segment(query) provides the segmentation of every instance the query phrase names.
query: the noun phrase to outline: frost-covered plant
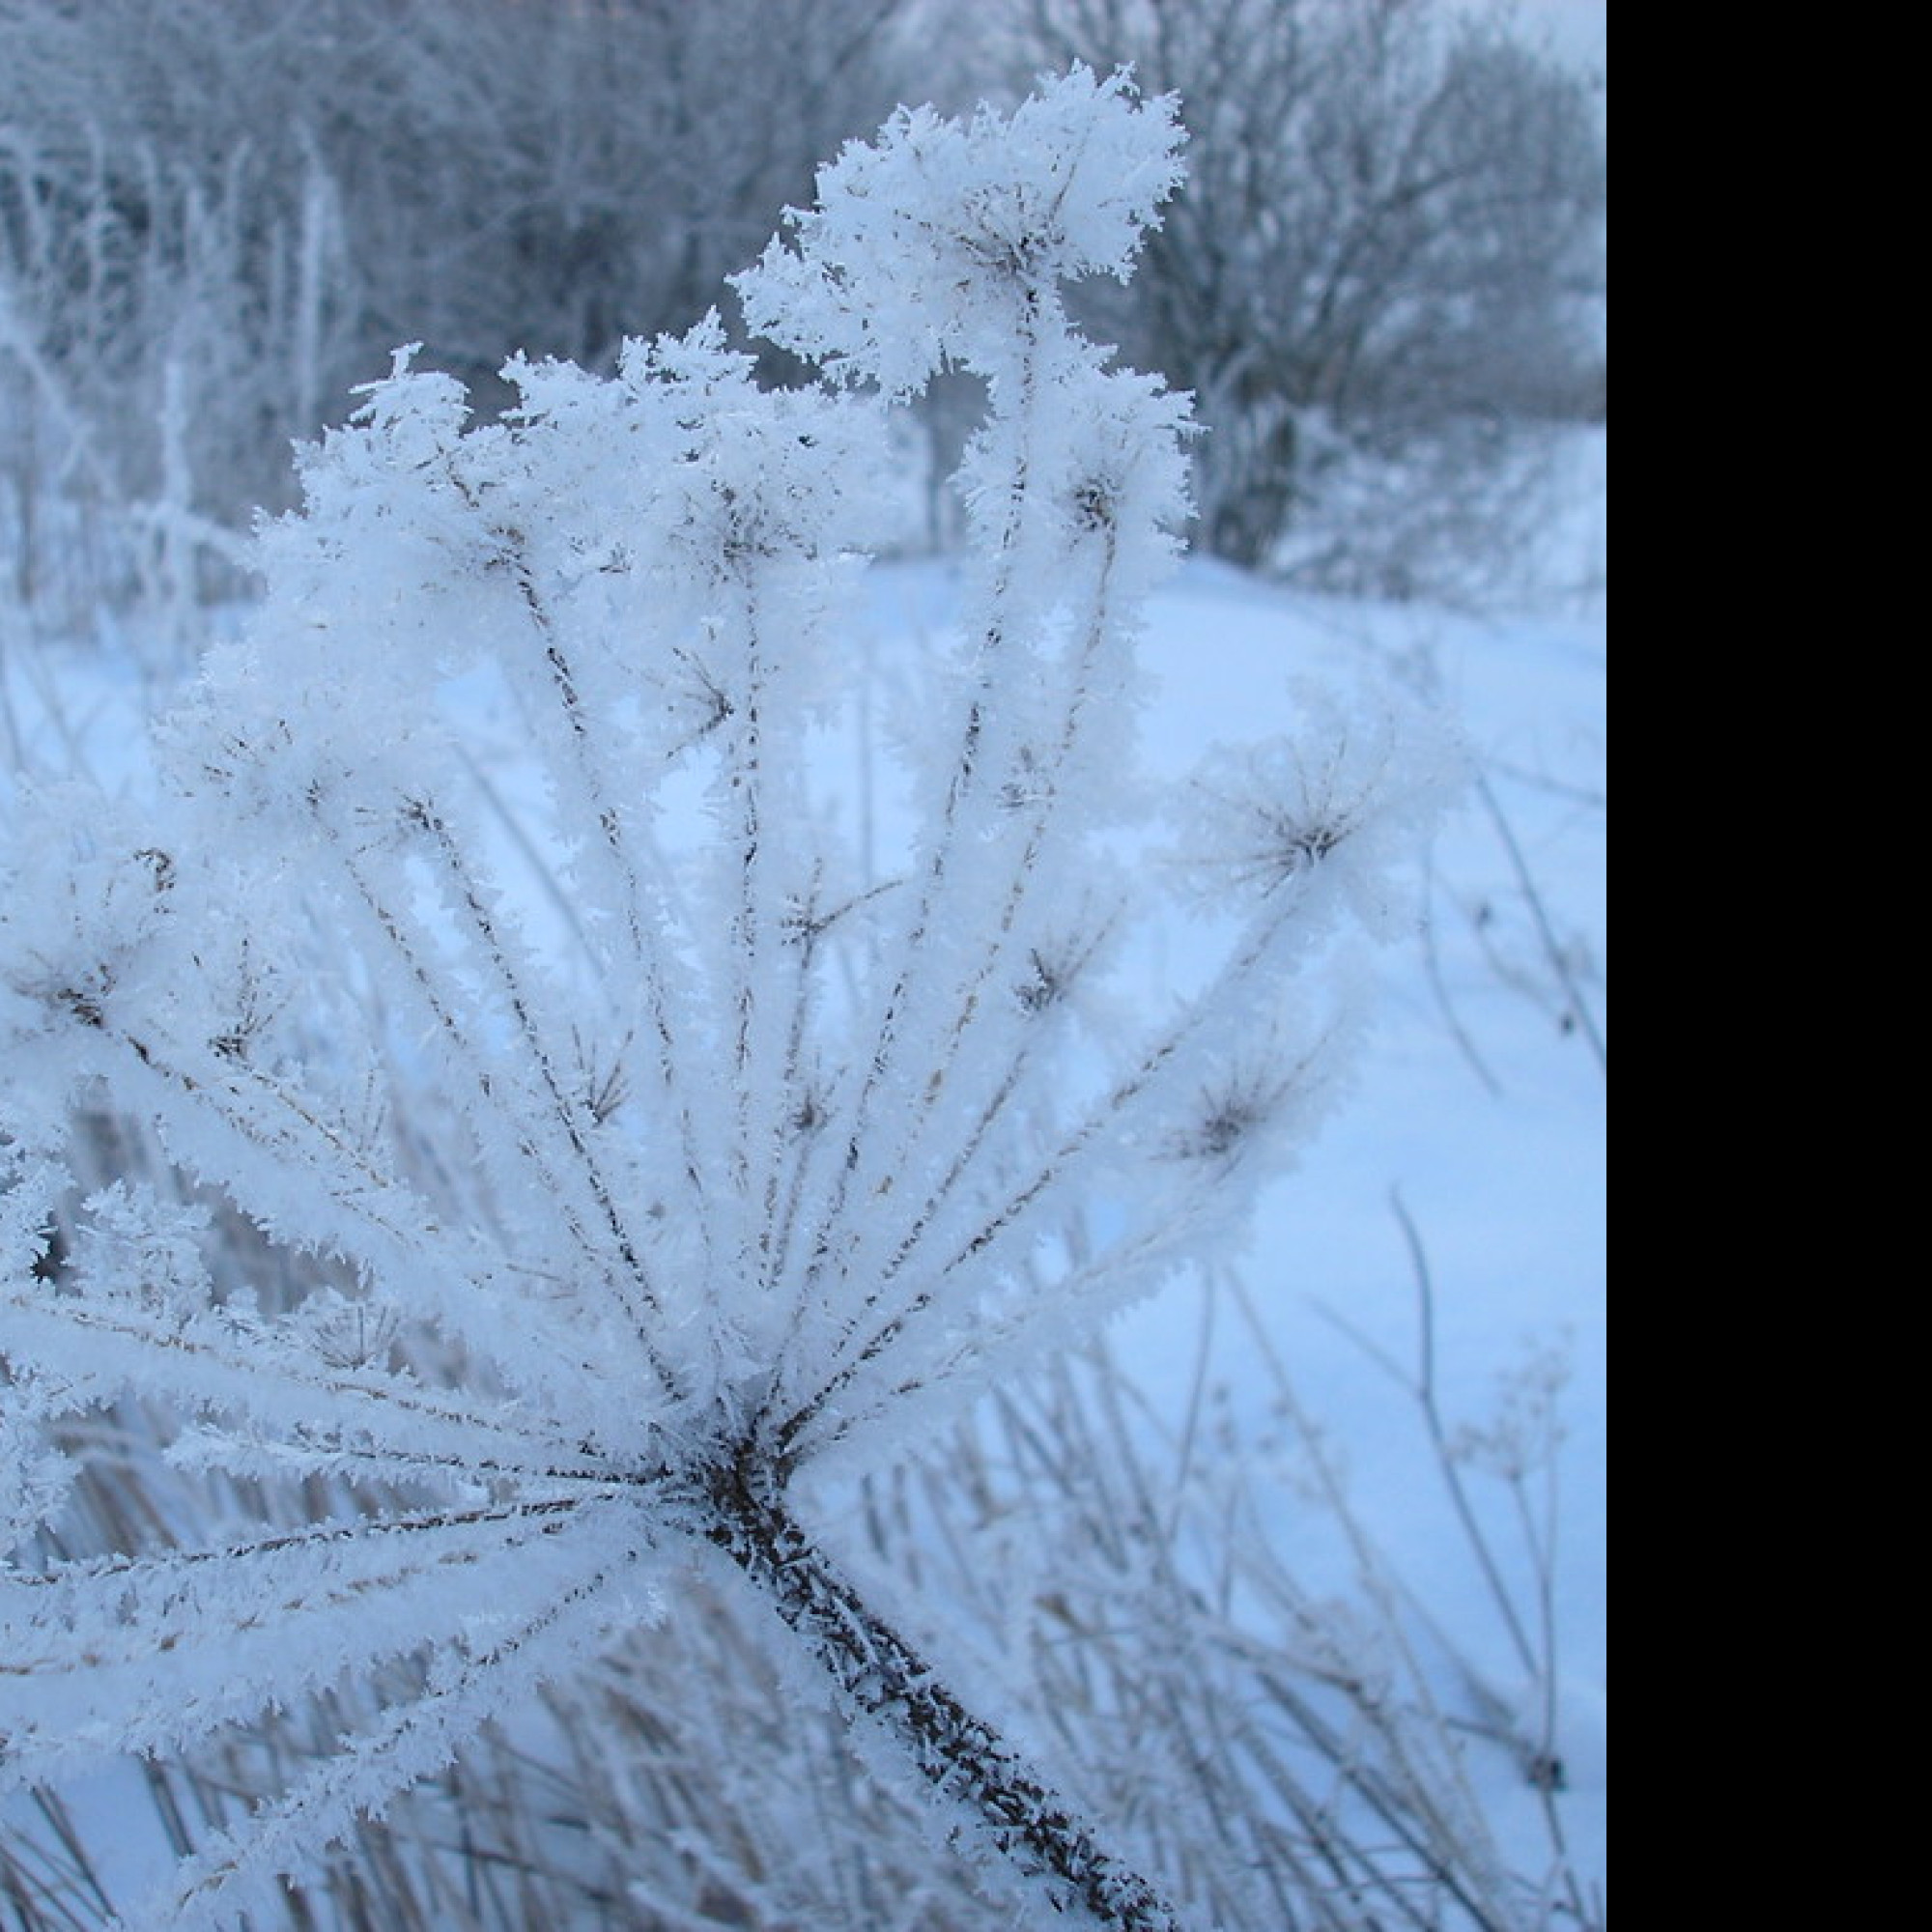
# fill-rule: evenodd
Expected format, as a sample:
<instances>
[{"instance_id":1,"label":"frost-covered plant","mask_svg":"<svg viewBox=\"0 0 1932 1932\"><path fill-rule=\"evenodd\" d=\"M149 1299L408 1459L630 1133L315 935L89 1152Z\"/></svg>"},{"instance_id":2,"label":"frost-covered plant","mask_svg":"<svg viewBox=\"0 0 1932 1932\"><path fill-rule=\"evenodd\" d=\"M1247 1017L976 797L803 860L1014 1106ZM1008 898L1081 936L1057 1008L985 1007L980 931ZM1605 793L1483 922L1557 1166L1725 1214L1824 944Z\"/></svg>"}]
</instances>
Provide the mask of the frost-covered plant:
<instances>
[{"instance_id":1,"label":"frost-covered plant","mask_svg":"<svg viewBox=\"0 0 1932 1932\"><path fill-rule=\"evenodd\" d=\"M616 377L514 362L517 412L471 427L458 385L398 360L353 421L303 457L304 509L265 532L266 608L158 735L159 795L137 811L63 788L22 816L0 883L0 1348L7 1367L0 1649L0 1785L57 1780L110 1753L170 1754L307 1693L378 1683L390 1692L243 1825L205 1841L144 1924L225 1924L523 1694L677 1605L694 1561L761 1597L828 1679L877 1766L907 1765L943 1799L949 1829L1106 1925L1174 1924L1155 1879L1135 1871L894 1627L810 1524L814 1491L897 1458L964 1402L1152 1287L1226 1224L1327 1105L1352 1026L1310 979L1343 927L1381 911L1390 825L1417 818L1438 775L1385 740L1258 756L1195 788L1186 845L1223 819L1226 956L1189 998L1140 1025L1094 1024L1103 976L1159 867L1121 865L1137 605L1170 563L1184 512L1185 404L1079 336L1061 306L1065 280L1122 273L1178 174L1174 106L1076 70L1004 118L905 113L820 175L819 201L738 285L753 326L827 372L801 390L764 391L715 324L627 351ZM910 823L895 871L873 878L819 776L815 730L863 668L849 642L891 412L949 363L984 381L989 412L963 463L971 575L943 696L906 729L900 779ZM338 1499L322 1521L239 1524L191 1547L63 1561L55 1538L74 1423L130 1394L179 1417L172 1456L237 1488L299 1478ZM109 1185L48 1239L69 1184L61 1141L76 1104L151 1124L185 1185ZM398 1070L447 1107L443 1186L420 1186L386 1105ZM311 1258L311 1292L287 1307L209 1234L211 1213L246 1218L264 1248ZM490 774L464 746L465 720L496 700L519 706L526 769ZM529 891L531 855L564 893Z\"/></svg>"}]
</instances>

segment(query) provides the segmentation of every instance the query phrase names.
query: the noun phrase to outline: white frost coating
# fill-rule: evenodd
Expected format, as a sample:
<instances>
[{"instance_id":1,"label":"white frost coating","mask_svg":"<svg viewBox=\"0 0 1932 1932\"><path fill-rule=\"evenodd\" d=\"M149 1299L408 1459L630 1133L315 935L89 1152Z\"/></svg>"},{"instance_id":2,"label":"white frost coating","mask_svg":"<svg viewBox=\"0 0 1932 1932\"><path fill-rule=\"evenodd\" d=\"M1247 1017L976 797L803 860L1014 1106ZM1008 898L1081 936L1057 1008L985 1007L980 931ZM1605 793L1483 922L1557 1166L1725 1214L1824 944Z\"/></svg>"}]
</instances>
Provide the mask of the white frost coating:
<instances>
[{"instance_id":1,"label":"white frost coating","mask_svg":"<svg viewBox=\"0 0 1932 1932\"><path fill-rule=\"evenodd\" d=\"M873 382L891 397L916 393L948 359L995 376L1011 366L1029 333L1057 320L1059 283L1096 274L1126 278L1141 238L1181 178L1177 100L1167 97L1137 104L1123 74L1102 80L1078 66L1004 117L983 107L970 123L947 122L928 108L902 110L871 145L852 144L818 176L819 207L794 216L797 252L775 241L757 267L735 280L753 329L850 379Z\"/></svg>"},{"instance_id":2,"label":"white frost coating","mask_svg":"<svg viewBox=\"0 0 1932 1932\"><path fill-rule=\"evenodd\" d=\"M185 1873L161 1923L231 1923L255 1889L447 1755L512 1682L532 1683L595 1642L660 1540L707 1542L768 1597L859 1712L981 1814L982 1838L1115 1925L1167 1924L1152 1889L1117 1865L823 1560L785 1500L793 1477L832 1456L875 1465L1003 1374L1072 1340L1228 1229L1334 1099L1351 1008L1307 980L1344 923L1387 924L1383 876L1441 790L1441 761L1405 733L1315 715L1314 743L1229 756L1184 805L1206 885L1236 912L1220 971L1178 1010L1100 1035L1080 1022L1159 867L1127 879L1100 838L1129 801L1138 605L1173 560L1186 512L1186 403L1079 337L1058 298L1067 278L1122 273L1178 174L1175 106L1077 70L1004 119L904 114L820 177L820 204L739 283L753 324L841 380L768 392L712 317L682 338L629 346L614 379L515 361L517 411L472 427L460 389L400 355L350 423L302 456L304 509L266 532L267 607L161 733L162 795L136 816L71 788L40 799L0 862L0 1346L13 1375L0 1496L19 1555L0 1578L0 1753L21 1779L119 1750L177 1749L268 1706L427 1646L440 1659L423 1687ZM960 473L973 550L960 642L906 788L916 822L895 872L874 878L814 792L808 730L863 674L846 638L889 449L888 411L949 360L985 376L991 403ZM257 1526L212 1549L40 1567L30 1538L63 1486L40 1426L129 1395L171 1406L180 1463L247 1480L279 1475L401 1486L408 1498L302 1532ZM176 1172L58 1201L44 1157L68 1097L151 1129ZM520 709L526 749L516 838L454 726L453 680L483 676ZM258 1294L250 1244L301 1287Z\"/></svg>"}]
</instances>

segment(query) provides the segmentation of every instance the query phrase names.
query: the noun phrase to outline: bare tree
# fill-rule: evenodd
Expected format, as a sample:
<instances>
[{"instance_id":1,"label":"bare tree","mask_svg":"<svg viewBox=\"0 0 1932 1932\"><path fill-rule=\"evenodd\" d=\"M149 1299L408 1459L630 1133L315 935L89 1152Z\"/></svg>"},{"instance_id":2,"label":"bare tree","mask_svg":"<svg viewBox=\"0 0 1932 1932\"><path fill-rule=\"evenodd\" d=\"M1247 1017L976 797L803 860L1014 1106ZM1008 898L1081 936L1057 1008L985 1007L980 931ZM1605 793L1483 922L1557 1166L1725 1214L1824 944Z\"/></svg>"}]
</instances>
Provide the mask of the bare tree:
<instances>
[{"instance_id":1,"label":"bare tree","mask_svg":"<svg viewBox=\"0 0 1932 1932\"><path fill-rule=\"evenodd\" d=\"M16 590L67 619L92 596L128 589L166 601L194 594L200 559L224 548L220 526L283 490L290 439L310 430L355 374L355 293L341 208L308 106L318 48L345 10L327 1L296 19L288 11L114 0L82 7L39 0L0 0L0 372L13 405L0 424L0 542Z\"/></svg>"},{"instance_id":2,"label":"bare tree","mask_svg":"<svg viewBox=\"0 0 1932 1932\"><path fill-rule=\"evenodd\" d=\"M1104 323L1134 360L1193 390L1208 433L1197 454L1202 542L1219 554L1249 564L1265 563L1333 475L1360 457L1421 462L1431 491L1492 469L1508 420L1566 406L1590 354L1585 298L1597 285L1605 164L1588 83L1490 22L1455 14L1436 0L1024 0L1026 57L1132 63L1149 91L1179 93L1191 130L1189 185L1154 238L1133 289L1103 292Z\"/></svg>"},{"instance_id":3,"label":"bare tree","mask_svg":"<svg viewBox=\"0 0 1932 1932\"><path fill-rule=\"evenodd\" d=\"M393 79L406 109L367 89L354 102L365 138L345 152L371 284L372 327L383 342L421 335L429 355L470 381L494 379L503 343L608 368L623 336L684 327L723 297L724 277L755 254L782 207L807 198L817 160L876 125L895 100L889 32L905 0L605 0L534 8L509 0L412 0L393 53Z\"/></svg>"},{"instance_id":4,"label":"bare tree","mask_svg":"<svg viewBox=\"0 0 1932 1932\"><path fill-rule=\"evenodd\" d=\"M893 33L907 0L318 0L302 7L199 0L0 0L0 378L20 404L0 436L0 546L16 585L34 591L76 555L77 502L114 522L112 554L82 589L192 590L196 562L257 504L287 502L289 442L313 433L405 338L471 385L485 408L507 397L496 372L510 349L611 367L623 336L683 328L724 296L724 277L754 255L785 204L808 198L816 160L878 123L895 99Z\"/></svg>"}]
</instances>

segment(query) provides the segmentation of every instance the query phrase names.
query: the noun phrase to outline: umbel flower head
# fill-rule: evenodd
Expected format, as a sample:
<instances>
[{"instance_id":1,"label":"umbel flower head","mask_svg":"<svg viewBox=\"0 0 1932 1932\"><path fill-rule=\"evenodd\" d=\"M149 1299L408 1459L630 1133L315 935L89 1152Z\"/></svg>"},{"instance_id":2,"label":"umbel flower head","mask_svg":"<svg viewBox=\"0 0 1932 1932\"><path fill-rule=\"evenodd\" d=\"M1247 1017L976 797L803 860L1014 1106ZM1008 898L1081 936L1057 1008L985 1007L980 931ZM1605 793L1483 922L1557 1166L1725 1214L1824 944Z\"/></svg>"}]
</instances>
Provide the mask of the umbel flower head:
<instances>
[{"instance_id":1,"label":"umbel flower head","mask_svg":"<svg viewBox=\"0 0 1932 1932\"><path fill-rule=\"evenodd\" d=\"M1171 96L1139 103L1124 73L1102 79L1078 67L1004 117L984 107L964 127L924 108L900 111L872 144L852 144L819 176L819 207L793 216L795 249L775 239L757 268L736 280L752 327L814 358L841 379L873 383L892 397L916 394L948 360L996 382L1020 370L1037 339L1059 329L1061 285L1095 274L1126 278L1143 235L1181 180L1178 103Z\"/></svg>"},{"instance_id":2,"label":"umbel flower head","mask_svg":"<svg viewBox=\"0 0 1932 1932\"><path fill-rule=\"evenodd\" d=\"M872 1608L801 1522L804 1478L879 1465L981 1389L1155 1286L1228 1220L1326 1106L1344 1026L1288 986L1319 952L1298 929L1304 891L1250 894L1219 972L1138 1033L1083 1033L1081 1018L1135 907L1100 836L1124 796L1138 602L1173 557L1185 510L1185 403L1080 338L1058 298L1067 277L1121 272L1178 173L1174 107L1076 70L1004 120L905 115L821 176L819 203L740 285L756 327L851 381L769 392L709 320L681 339L632 345L609 381L555 363L509 365L520 407L473 427L455 385L400 356L350 423L302 456L303 508L264 533L267 601L160 733L158 794L129 815L63 789L23 813L0 867L0 1349L8 1369L0 1641L0 1784L55 1780L112 1752L177 1753L267 1709L427 1656L422 1674L238 1829L202 1843L144 1924L232 1924L363 1810L441 1763L490 1713L676 1601L694 1559L762 1594L861 1722L878 1729L1020 1869L1107 1924L1170 1924L1156 1886L1113 1855ZM872 869L828 799L813 725L863 672L846 640L889 445L885 399L915 392L944 359L987 377L991 404L962 469L974 556L952 658L902 775L909 826L885 870ZM248 1483L299 1479L337 1498L319 1521L234 1530L202 1547L55 1561L39 1532L58 1516L64 1467L46 1430L129 1396L166 1407L178 1461ZM61 1144L76 1112L140 1122L167 1164L70 1205ZM1347 837L1297 845L1298 874L1379 856L1375 772L1350 768ZM519 757L492 775L464 738L484 702L515 712Z\"/></svg>"}]
</instances>

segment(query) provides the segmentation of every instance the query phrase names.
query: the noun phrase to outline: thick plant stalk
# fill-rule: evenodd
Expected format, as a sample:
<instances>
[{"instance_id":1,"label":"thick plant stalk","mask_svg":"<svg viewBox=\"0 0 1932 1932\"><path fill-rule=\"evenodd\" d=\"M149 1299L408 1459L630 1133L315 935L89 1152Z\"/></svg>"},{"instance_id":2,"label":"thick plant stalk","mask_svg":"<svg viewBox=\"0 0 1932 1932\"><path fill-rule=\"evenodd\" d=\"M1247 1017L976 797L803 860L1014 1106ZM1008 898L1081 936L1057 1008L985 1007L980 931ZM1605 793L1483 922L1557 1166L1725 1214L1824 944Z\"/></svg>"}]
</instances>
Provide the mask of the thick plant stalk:
<instances>
[{"instance_id":1,"label":"thick plant stalk","mask_svg":"<svg viewBox=\"0 0 1932 1932\"><path fill-rule=\"evenodd\" d=\"M982 1823L992 1843L1023 1871L1047 1874L1101 1925L1124 1932L1180 1932L1180 1922L1154 1886L1098 1844L1068 1804L990 1725L967 1710L911 1643L881 1617L801 1526L767 1473L768 1460L754 1451L716 1474L706 1492L702 1533L736 1564L834 1679L849 1707L885 1728L937 1793Z\"/></svg>"}]
</instances>

